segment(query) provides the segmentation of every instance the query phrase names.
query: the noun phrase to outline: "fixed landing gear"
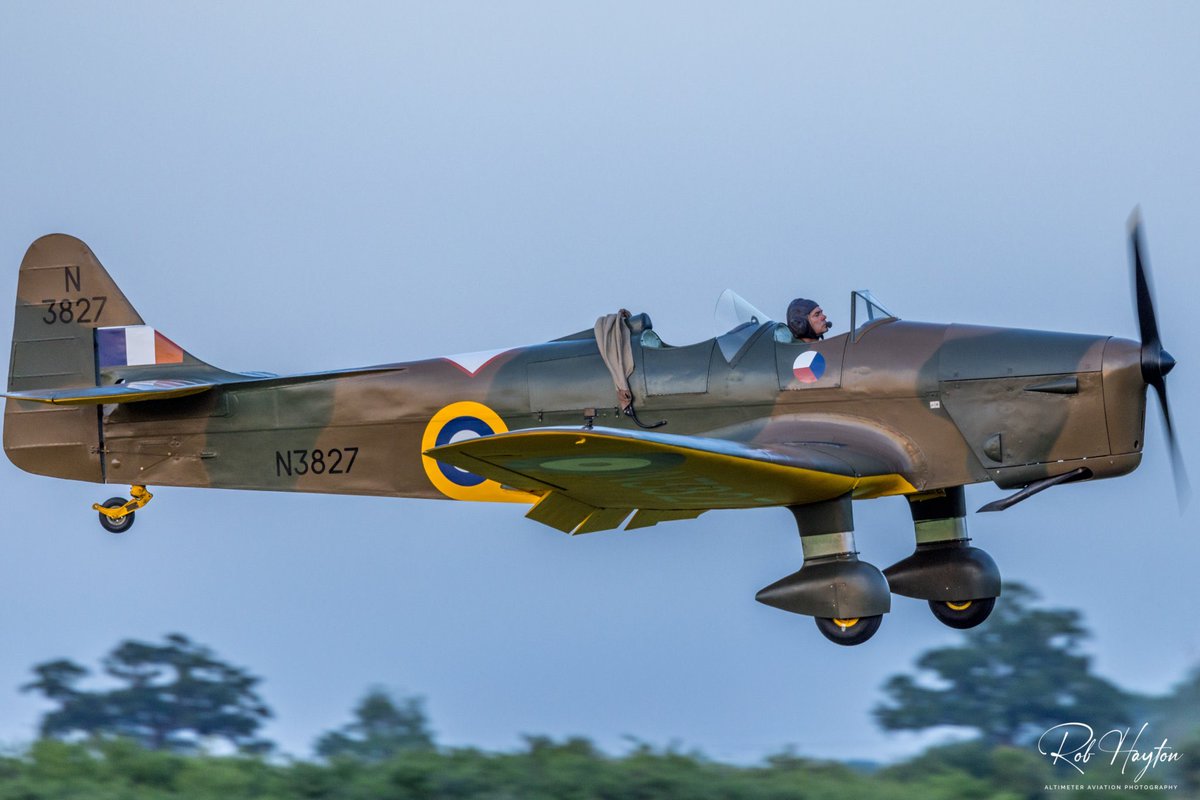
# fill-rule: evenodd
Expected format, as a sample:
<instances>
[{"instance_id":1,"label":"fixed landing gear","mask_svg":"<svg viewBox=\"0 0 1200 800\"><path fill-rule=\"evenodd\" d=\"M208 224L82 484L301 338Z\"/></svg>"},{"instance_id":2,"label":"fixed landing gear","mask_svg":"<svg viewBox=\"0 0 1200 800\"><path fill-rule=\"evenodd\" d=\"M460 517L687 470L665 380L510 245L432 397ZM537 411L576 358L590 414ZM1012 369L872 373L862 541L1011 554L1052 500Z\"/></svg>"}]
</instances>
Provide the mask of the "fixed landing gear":
<instances>
[{"instance_id":1,"label":"fixed landing gear","mask_svg":"<svg viewBox=\"0 0 1200 800\"><path fill-rule=\"evenodd\" d=\"M947 626L958 629L969 629L977 626L986 620L993 610L996 598L992 597L975 600L968 600L960 602L929 600L929 606L935 618Z\"/></svg>"},{"instance_id":2,"label":"fixed landing gear","mask_svg":"<svg viewBox=\"0 0 1200 800\"><path fill-rule=\"evenodd\" d=\"M836 645L851 646L865 643L879 630L883 615L891 610L891 593L927 601L935 618L949 627L969 630L988 619L1001 592L1000 572L991 557L982 550L968 545L964 490L959 486L909 496L917 546L913 554L881 572L878 568L859 559L855 547L850 495L818 503L790 507L800 532L804 561L800 570L758 591L757 601L790 612L814 617L819 632Z\"/></svg>"},{"instance_id":3,"label":"fixed landing gear","mask_svg":"<svg viewBox=\"0 0 1200 800\"><path fill-rule=\"evenodd\" d=\"M98 512L101 526L107 531L114 534L119 534L125 532L133 525L135 517L135 511L147 505L153 496L144 486L136 485L130 488L131 499L127 500L121 497L110 498L102 504L94 504L92 509Z\"/></svg>"},{"instance_id":4,"label":"fixed landing gear","mask_svg":"<svg viewBox=\"0 0 1200 800\"><path fill-rule=\"evenodd\" d=\"M825 637L836 644L847 646L862 644L879 630L883 615L890 610L890 593L884 576L875 566L859 560L854 541L850 495L833 500L802 506L789 507L796 519L801 536L804 560L800 570L760 590L755 598L760 602L790 612L814 617L818 628Z\"/></svg>"},{"instance_id":5,"label":"fixed landing gear","mask_svg":"<svg viewBox=\"0 0 1200 800\"><path fill-rule=\"evenodd\" d=\"M965 520L965 501L962 487L952 487L941 491L908 497L917 539L913 555L883 570L893 593L927 601L934 617L947 626L958 629L974 628L988 618L1002 589L999 571L993 559L983 550L969 546Z\"/></svg>"},{"instance_id":6,"label":"fixed landing gear","mask_svg":"<svg viewBox=\"0 0 1200 800\"><path fill-rule=\"evenodd\" d=\"M830 641L843 646L851 646L860 644L871 638L878 630L882 621L882 614L868 617L845 619L816 617L815 620L818 630Z\"/></svg>"}]
</instances>

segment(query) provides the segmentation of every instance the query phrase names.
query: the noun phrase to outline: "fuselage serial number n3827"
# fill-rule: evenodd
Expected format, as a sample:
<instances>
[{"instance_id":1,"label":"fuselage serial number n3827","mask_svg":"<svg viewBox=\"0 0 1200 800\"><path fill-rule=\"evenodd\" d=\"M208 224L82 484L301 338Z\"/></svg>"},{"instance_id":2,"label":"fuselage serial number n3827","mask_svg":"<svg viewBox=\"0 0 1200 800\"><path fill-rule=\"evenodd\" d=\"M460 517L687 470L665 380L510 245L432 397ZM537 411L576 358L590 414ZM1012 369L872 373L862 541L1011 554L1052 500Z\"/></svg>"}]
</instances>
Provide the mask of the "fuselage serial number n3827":
<instances>
[{"instance_id":1,"label":"fuselage serial number n3827","mask_svg":"<svg viewBox=\"0 0 1200 800\"><path fill-rule=\"evenodd\" d=\"M282 451L275 451L275 465L277 477L312 474L347 474L351 472L359 450L358 446L326 449L297 449Z\"/></svg>"}]
</instances>

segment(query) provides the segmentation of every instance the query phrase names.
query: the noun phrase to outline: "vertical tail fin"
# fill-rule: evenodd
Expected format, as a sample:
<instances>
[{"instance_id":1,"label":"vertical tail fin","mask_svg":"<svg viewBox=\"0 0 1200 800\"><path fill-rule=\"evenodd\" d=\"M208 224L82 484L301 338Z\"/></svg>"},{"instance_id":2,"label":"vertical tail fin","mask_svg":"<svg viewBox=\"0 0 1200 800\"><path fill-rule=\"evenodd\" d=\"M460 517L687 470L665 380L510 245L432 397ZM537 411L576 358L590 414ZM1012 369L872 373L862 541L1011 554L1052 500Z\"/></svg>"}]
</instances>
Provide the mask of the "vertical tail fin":
<instances>
[{"instance_id":1,"label":"vertical tail fin","mask_svg":"<svg viewBox=\"0 0 1200 800\"><path fill-rule=\"evenodd\" d=\"M9 391L96 385L97 379L93 330L100 327L142 325L143 320L85 243L73 237L55 234L40 238L30 246L20 266L8 387Z\"/></svg>"},{"instance_id":2,"label":"vertical tail fin","mask_svg":"<svg viewBox=\"0 0 1200 800\"><path fill-rule=\"evenodd\" d=\"M31 245L20 266L8 384L8 391L94 386L100 384L96 329L114 326L141 326L143 320L85 243L68 235L54 234L40 238ZM3 443L10 460L20 468L36 473L89 481L104 481L104 471L101 456L100 407L63 407L9 400L6 404Z\"/></svg>"}]
</instances>

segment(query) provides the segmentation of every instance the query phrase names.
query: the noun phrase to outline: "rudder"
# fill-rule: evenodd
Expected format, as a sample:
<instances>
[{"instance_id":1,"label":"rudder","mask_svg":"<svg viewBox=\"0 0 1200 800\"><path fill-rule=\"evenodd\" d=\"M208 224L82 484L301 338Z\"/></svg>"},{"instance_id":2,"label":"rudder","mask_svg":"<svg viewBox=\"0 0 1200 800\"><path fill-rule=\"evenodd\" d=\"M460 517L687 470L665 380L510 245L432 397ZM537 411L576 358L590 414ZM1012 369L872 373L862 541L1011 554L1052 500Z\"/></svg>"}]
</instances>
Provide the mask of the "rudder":
<instances>
[{"instance_id":1,"label":"rudder","mask_svg":"<svg viewBox=\"0 0 1200 800\"><path fill-rule=\"evenodd\" d=\"M52 234L36 240L29 248L20 266L8 384L9 391L95 386L99 383L95 328L144 325L143 320L85 243L65 234ZM101 409L97 407L64 407L10 400L6 403L3 443L10 460L19 467L33 473L97 482L105 480L101 454Z\"/></svg>"}]
</instances>

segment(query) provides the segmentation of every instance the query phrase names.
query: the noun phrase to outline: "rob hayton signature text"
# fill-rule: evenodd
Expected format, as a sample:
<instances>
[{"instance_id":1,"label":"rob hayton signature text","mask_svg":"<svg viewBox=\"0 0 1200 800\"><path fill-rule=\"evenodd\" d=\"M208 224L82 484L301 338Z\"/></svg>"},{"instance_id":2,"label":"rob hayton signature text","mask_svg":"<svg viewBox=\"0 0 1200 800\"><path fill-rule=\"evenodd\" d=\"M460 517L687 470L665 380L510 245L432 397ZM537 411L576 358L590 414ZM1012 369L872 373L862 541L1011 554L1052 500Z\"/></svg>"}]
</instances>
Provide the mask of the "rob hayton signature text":
<instances>
[{"instance_id":1,"label":"rob hayton signature text","mask_svg":"<svg viewBox=\"0 0 1200 800\"><path fill-rule=\"evenodd\" d=\"M1126 768L1141 766L1134 779L1139 783L1148 770L1162 764L1178 761L1182 755L1170 747L1166 738L1156 746L1143 750L1138 747L1141 737L1148 727L1148 723L1143 725L1129 743L1130 729L1112 729L1097 737L1092 727L1082 722L1068 722L1049 728L1038 740L1038 752L1050 758L1052 764L1063 762L1083 775L1092 757L1098 754L1111 755L1110 764L1114 765L1122 757L1121 774L1126 774Z\"/></svg>"}]
</instances>

